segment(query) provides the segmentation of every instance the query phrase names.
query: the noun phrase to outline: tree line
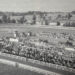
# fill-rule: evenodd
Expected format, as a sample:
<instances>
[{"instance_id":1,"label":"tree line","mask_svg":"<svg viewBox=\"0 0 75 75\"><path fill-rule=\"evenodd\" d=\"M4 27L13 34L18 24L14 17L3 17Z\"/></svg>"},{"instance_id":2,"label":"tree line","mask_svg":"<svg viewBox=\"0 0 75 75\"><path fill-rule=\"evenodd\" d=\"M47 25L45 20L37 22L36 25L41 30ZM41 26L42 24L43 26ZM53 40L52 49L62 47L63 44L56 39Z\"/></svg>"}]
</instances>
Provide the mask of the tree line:
<instances>
[{"instance_id":1,"label":"tree line","mask_svg":"<svg viewBox=\"0 0 75 75\"><path fill-rule=\"evenodd\" d=\"M20 23L20 24L26 23L27 24L28 20L31 20L31 23L29 24L34 25L37 24L38 21L41 25L49 25L50 24L50 22L54 21L53 22L56 22L58 27L60 25L60 21L59 20L61 17L63 21L63 18L65 17L66 19L70 20L71 17L72 17L72 14L71 13L67 13L67 15L64 16L60 14L58 14L55 20L52 19L54 17L50 15L48 15L48 13L47 12L27 12L27 13L23 13L23 14L21 13L21 14L20 13L12 13L13 14L7 15L7 14L4 14L2 15L2 18L0 18L0 23ZM29 16L29 19L26 18L26 16ZM14 16L14 18L11 19L11 17L13 17ZM20 18L17 17L20 16ZM39 18L36 17L39 16ZM32 18L30 18L32 16ZM17 18L15 18L16 16ZM37 19L39 19L39 21ZM32 15L30 16L30 15ZM10 17L10 16L12 16Z\"/></svg>"}]
</instances>

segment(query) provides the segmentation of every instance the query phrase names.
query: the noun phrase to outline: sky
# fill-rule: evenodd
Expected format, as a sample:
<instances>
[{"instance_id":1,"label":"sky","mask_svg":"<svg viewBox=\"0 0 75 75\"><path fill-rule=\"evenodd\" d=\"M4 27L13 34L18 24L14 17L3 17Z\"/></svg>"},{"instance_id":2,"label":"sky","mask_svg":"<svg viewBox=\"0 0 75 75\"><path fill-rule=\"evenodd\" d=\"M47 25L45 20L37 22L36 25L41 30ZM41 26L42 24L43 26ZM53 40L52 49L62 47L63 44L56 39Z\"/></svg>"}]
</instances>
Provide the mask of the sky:
<instances>
[{"instance_id":1,"label":"sky","mask_svg":"<svg viewBox=\"0 0 75 75\"><path fill-rule=\"evenodd\" d=\"M74 11L75 9L75 0L0 0L0 11L4 11L13 12L21 12L34 11L43 11L54 12L57 11L55 12L65 11L63 12Z\"/></svg>"}]
</instances>

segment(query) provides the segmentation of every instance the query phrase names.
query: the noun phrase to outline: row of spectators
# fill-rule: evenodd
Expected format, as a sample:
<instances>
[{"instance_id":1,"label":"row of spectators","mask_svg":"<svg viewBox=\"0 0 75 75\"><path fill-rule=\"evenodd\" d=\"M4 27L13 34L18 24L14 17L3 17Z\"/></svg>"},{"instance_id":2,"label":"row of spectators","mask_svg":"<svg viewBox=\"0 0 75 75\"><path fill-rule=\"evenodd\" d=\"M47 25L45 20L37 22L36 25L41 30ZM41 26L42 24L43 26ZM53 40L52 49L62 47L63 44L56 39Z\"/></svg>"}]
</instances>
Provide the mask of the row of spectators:
<instances>
[{"instance_id":1,"label":"row of spectators","mask_svg":"<svg viewBox=\"0 0 75 75\"><path fill-rule=\"evenodd\" d=\"M63 47L61 48L59 44L58 46L55 44L49 44L51 43L47 41L49 40L44 40L36 36L30 35L28 35L24 37L20 36L16 37L15 38L19 40L18 42L12 41L11 42L8 38L8 42L4 39L3 38L3 43L0 43L0 48L1 52L3 52L17 55L22 56L24 57L33 59L46 62L60 65L65 66L72 68L75 68L75 64L74 66L75 60L75 51L65 50L65 48ZM65 44L70 44L68 45L72 47L69 41L68 43L66 42L67 43ZM31 37L36 37L35 41L33 40L35 39ZM71 38L68 39L71 40ZM56 33L55 35L57 35Z\"/></svg>"}]
</instances>

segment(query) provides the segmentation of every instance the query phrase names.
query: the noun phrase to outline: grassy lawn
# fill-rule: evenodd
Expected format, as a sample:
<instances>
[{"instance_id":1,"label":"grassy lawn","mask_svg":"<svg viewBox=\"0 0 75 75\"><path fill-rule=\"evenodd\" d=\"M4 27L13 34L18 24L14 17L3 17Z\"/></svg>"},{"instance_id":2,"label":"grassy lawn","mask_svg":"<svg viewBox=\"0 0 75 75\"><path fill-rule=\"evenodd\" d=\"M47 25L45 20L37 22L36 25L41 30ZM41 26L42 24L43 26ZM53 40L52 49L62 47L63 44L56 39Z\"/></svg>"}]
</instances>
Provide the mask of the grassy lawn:
<instances>
[{"instance_id":1,"label":"grassy lawn","mask_svg":"<svg viewBox=\"0 0 75 75\"><path fill-rule=\"evenodd\" d=\"M33 32L37 32L35 33L39 32L37 33L44 32L53 32L60 33L64 32L68 33L73 34L75 33L75 28L69 27L64 27L50 26L39 26L31 25L27 25L15 24L16 25L10 24L10 25L8 24L4 25L6 24L2 25L4 24L0 25L0 36L4 35L11 32L16 30L24 32L32 31Z\"/></svg>"},{"instance_id":2,"label":"grassy lawn","mask_svg":"<svg viewBox=\"0 0 75 75\"><path fill-rule=\"evenodd\" d=\"M26 70L14 67L3 64L0 64L0 75L42 75L40 74Z\"/></svg>"}]
</instances>

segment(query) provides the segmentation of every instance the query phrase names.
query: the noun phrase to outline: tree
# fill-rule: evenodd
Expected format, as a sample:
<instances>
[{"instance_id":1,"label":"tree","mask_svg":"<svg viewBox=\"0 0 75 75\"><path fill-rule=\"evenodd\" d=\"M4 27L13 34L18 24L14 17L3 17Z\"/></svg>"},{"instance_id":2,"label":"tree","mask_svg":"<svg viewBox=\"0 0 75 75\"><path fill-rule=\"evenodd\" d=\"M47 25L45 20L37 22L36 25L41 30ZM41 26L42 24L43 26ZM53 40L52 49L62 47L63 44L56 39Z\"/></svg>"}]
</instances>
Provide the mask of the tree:
<instances>
[{"instance_id":1,"label":"tree","mask_svg":"<svg viewBox=\"0 0 75 75\"><path fill-rule=\"evenodd\" d=\"M69 13L66 15L68 19L69 19L73 16Z\"/></svg>"},{"instance_id":2,"label":"tree","mask_svg":"<svg viewBox=\"0 0 75 75\"><path fill-rule=\"evenodd\" d=\"M11 23L10 17L8 17L7 22L10 23Z\"/></svg>"},{"instance_id":3,"label":"tree","mask_svg":"<svg viewBox=\"0 0 75 75\"><path fill-rule=\"evenodd\" d=\"M33 25L36 24L36 16L37 15L33 14L33 18L32 21L33 19L32 23Z\"/></svg>"},{"instance_id":4,"label":"tree","mask_svg":"<svg viewBox=\"0 0 75 75\"><path fill-rule=\"evenodd\" d=\"M2 21L0 18L0 23L1 25Z\"/></svg>"},{"instance_id":5,"label":"tree","mask_svg":"<svg viewBox=\"0 0 75 75\"><path fill-rule=\"evenodd\" d=\"M16 21L17 20L13 19L12 18L11 23L16 23Z\"/></svg>"},{"instance_id":6,"label":"tree","mask_svg":"<svg viewBox=\"0 0 75 75\"><path fill-rule=\"evenodd\" d=\"M62 26L71 27L75 27L75 22L67 22Z\"/></svg>"},{"instance_id":7,"label":"tree","mask_svg":"<svg viewBox=\"0 0 75 75\"><path fill-rule=\"evenodd\" d=\"M45 25L49 25L49 23L48 19L45 19Z\"/></svg>"},{"instance_id":8,"label":"tree","mask_svg":"<svg viewBox=\"0 0 75 75\"><path fill-rule=\"evenodd\" d=\"M72 11L72 14L75 14L75 11Z\"/></svg>"},{"instance_id":9,"label":"tree","mask_svg":"<svg viewBox=\"0 0 75 75\"><path fill-rule=\"evenodd\" d=\"M59 14L57 17L57 19L63 17Z\"/></svg>"},{"instance_id":10,"label":"tree","mask_svg":"<svg viewBox=\"0 0 75 75\"><path fill-rule=\"evenodd\" d=\"M57 26L60 26L60 22L58 20L57 22Z\"/></svg>"},{"instance_id":11,"label":"tree","mask_svg":"<svg viewBox=\"0 0 75 75\"><path fill-rule=\"evenodd\" d=\"M21 18L19 21L22 25L25 21L24 20L24 16L22 17Z\"/></svg>"},{"instance_id":12,"label":"tree","mask_svg":"<svg viewBox=\"0 0 75 75\"><path fill-rule=\"evenodd\" d=\"M66 22L63 26L68 27L70 27L70 22Z\"/></svg>"},{"instance_id":13,"label":"tree","mask_svg":"<svg viewBox=\"0 0 75 75\"><path fill-rule=\"evenodd\" d=\"M71 23L70 24L71 27L75 27L75 22L73 22Z\"/></svg>"},{"instance_id":14,"label":"tree","mask_svg":"<svg viewBox=\"0 0 75 75\"><path fill-rule=\"evenodd\" d=\"M8 19L6 15L3 15L2 20L5 24L6 23L8 22Z\"/></svg>"}]
</instances>

